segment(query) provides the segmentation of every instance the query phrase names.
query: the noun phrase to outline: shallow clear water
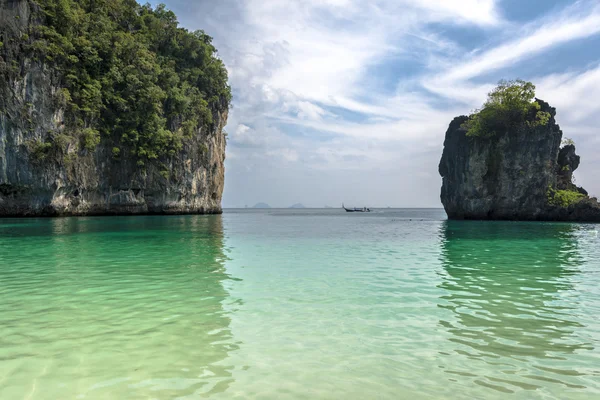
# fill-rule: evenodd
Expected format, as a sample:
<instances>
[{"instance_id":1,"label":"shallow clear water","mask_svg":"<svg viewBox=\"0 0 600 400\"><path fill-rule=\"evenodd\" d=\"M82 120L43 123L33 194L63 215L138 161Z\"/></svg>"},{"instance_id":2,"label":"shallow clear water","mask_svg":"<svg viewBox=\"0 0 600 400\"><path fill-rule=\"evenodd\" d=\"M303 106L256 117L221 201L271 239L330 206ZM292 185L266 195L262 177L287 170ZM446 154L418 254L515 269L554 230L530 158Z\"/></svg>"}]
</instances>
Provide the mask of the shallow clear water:
<instances>
[{"instance_id":1,"label":"shallow clear water","mask_svg":"<svg viewBox=\"0 0 600 400\"><path fill-rule=\"evenodd\" d=\"M448 222L442 210L384 210L369 214L347 214L340 210L244 210L227 212L222 216L198 216L0 220L0 399L365 399L600 399L600 225L496 222Z\"/></svg>"}]
</instances>

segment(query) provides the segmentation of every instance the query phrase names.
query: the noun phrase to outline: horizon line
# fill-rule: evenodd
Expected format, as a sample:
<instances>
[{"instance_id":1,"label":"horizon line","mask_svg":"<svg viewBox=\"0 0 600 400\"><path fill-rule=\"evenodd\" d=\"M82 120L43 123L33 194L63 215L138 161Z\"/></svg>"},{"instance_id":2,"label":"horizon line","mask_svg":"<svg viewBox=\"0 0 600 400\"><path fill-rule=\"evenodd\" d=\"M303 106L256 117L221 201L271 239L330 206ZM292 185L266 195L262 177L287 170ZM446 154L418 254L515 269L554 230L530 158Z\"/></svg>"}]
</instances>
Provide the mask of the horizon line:
<instances>
[{"instance_id":1,"label":"horizon line","mask_svg":"<svg viewBox=\"0 0 600 400\"><path fill-rule=\"evenodd\" d=\"M252 209L261 210L268 209L294 209L298 210L305 209L342 209L342 207L311 207L307 206L303 207L291 207L286 207L222 207L222 209ZM406 206L408 207L385 206L376 206L368 208L375 209L440 209L444 210L443 206L437 207L414 207Z\"/></svg>"}]
</instances>

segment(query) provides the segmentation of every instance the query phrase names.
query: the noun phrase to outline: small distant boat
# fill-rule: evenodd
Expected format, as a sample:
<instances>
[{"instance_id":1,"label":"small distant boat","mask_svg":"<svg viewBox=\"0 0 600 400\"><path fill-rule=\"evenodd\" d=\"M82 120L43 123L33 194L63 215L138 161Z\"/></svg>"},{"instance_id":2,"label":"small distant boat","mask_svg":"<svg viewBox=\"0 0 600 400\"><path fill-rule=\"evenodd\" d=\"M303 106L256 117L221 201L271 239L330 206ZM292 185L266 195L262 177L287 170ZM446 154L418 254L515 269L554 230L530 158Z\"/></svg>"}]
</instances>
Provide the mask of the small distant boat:
<instances>
[{"instance_id":1,"label":"small distant boat","mask_svg":"<svg viewBox=\"0 0 600 400\"><path fill-rule=\"evenodd\" d=\"M347 212L371 212L371 210L370 209L365 207L361 209L362 208L345 208L344 204L342 204L342 208Z\"/></svg>"}]
</instances>

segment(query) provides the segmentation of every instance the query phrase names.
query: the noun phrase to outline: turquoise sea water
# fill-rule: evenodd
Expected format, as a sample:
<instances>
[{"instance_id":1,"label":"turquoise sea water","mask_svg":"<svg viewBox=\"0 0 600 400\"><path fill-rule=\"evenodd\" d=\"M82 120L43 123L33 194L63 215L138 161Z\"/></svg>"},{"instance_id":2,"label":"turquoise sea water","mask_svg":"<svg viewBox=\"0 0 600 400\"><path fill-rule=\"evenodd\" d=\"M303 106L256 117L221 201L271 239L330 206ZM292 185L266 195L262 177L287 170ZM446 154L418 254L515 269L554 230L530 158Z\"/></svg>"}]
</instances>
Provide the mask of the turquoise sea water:
<instances>
[{"instance_id":1,"label":"turquoise sea water","mask_svg":"<svg viewBox=\"0 0 600 400\"><path fill-rule=\"evenodd\" d=\"M231 210L220 216L130 217L0 220L0 399L572 399L600 399L600 225L579 224L446 221L442 210L382 210L369 214L348 214L340 210Z\"/></svg>"}]
</instances>

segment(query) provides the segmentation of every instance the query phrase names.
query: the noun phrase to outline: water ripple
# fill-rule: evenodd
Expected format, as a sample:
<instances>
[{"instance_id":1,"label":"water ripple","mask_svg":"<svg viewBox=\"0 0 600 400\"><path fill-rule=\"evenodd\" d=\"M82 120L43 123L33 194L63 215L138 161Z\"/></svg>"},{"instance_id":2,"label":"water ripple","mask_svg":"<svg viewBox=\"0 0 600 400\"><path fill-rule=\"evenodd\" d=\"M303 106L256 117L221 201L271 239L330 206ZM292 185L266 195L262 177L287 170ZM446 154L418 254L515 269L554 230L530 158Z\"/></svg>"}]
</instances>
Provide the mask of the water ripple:
<instances>
[{"instance_id":1,"label":"water ripple","mask_svg":"<svg viewBox=\"0 0 600 400\"><path fill-rule=\"evenodd\" d=\"M600 398L600 248L597 225L484 222L447 222L439 210L390 210L364 215L348 215L337 210L238 211L219 216L112 218L80 218L0 221L0 399L9 399L337 399L475 399L579 399Z\"/></svg>"}]
</instances>

